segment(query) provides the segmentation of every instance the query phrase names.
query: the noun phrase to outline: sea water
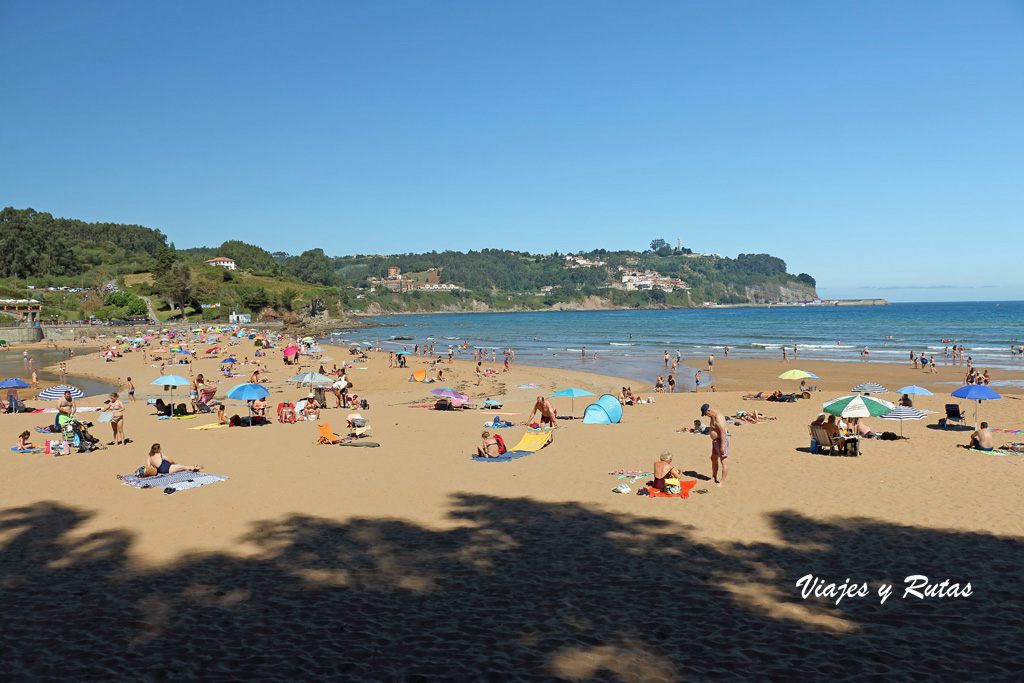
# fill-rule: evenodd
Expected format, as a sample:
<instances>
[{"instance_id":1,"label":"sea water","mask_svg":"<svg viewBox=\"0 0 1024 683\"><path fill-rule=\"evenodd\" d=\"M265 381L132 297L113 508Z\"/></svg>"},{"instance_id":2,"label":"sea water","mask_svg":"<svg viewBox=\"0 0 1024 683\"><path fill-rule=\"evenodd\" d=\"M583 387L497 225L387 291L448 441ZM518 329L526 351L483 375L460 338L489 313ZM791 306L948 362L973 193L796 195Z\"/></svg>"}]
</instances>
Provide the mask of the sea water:
<instances>
[{"instance_id":1,"label":"sea water","mask_svg":"<svg viewBox=\"0 0 1024 683\"><path fill-rule=\"evenodd\" d=\"M998 379L998 370L1024 371L1024 357L1010 354L1010 345L1024 343L1024 302L956 302L952 303L899 303L886 306L791 306L767 308L716 308L673 310L644 310L402 315L377 317L373 320L404 327L374 328L335 335L335 341L379 342L383 350L409 350L433 342L435 355L446 356L449 347L468 342L471 349L456 356L461 359L472 358L472 346L496 350L496 365L502 364L504 348L513 347L518 363L580 370L650 382L669 371L663 361L665 351L682 358L677 380L680 389L692 388L696 368L707 374L707 355L721 359L728 344L730 357L781 359L784 346L790 361L797 346L796 368L801 360L864 362L863 350L868 348L870 362L909 363L909 353L935 355L937 365L953 364L944 354L945 348L962 344L978 369L988 369ZM396 336L413 338L395 341Z\"/></svg>"},{"instance_id":2,"label":"sea water","mask_svg":"<svg viewBox=\"0 0 1024 683\"><path fill-rule=\"evenodd\" d=\"M16 347L0 351L0 379L16 377L30 383L33 365L38 371L39 389L61 383L59 374L43 369L49 366L68 361L69 357L60 350L31 348L26 351L32 363L23 357L24 349ZM118 390L116 386L97 380L69 376L64 383L74 386L82 390L86 396L106 395ZM34 391L30 388L19 390L20 397L31 402ZM86 353L86 349L75 349L79 353ZM7 390L0 390L5 399Z\"/></svg>"}]
</instances>

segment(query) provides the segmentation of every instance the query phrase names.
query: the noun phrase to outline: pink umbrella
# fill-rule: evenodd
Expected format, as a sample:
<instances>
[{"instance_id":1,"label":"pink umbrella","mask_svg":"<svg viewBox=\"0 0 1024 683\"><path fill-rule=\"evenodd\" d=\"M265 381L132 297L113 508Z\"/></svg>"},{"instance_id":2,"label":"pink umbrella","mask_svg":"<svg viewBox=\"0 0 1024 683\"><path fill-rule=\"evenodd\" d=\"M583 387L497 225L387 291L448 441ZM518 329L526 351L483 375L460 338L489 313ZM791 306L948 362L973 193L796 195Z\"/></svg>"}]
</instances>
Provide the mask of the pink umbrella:
<instances>
[{"instance_id":1,"label":"pink umbrella","mask_svg":"<svg viewBox=\"0 0 1024 683\"><path fill-rule=\"evenodd\" d=\"M206 350L206 353L211 353L219 350L219 347L213 347L211 348Z\"/></svg>"},{"instance_id":2,"label":"pink umbrella","mask_svg":"<svg viewBox=\"0 0 1024 683\"><path fill-rule=\"evenodd\" d=\"M299 351L298 347L290 346L285 348L283 352L285 356L289 356L297 354Z\"/></svg>"}]
</instances>

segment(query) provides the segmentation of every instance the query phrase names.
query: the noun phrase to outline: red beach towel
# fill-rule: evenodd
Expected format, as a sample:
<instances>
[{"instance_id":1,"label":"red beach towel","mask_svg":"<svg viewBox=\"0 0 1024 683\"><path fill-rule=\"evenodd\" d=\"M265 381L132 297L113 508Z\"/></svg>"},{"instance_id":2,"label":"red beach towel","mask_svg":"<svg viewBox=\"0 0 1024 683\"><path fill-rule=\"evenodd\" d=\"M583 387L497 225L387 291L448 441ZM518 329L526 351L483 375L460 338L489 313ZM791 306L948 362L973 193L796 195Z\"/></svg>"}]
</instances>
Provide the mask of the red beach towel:
<instances>
[{"instance_id":1,"label":"red beach towel","mask_svg":"<svg viewBox=\"0 0 1024 683\"><path fill-rule=\"evenodd\" d=\"M677 494L670 494L653 488L647 487L649 497L675 497L688 498L691 490L697 483L696 481L680 481L681 492Z\"/></svg>"}]
</instances>

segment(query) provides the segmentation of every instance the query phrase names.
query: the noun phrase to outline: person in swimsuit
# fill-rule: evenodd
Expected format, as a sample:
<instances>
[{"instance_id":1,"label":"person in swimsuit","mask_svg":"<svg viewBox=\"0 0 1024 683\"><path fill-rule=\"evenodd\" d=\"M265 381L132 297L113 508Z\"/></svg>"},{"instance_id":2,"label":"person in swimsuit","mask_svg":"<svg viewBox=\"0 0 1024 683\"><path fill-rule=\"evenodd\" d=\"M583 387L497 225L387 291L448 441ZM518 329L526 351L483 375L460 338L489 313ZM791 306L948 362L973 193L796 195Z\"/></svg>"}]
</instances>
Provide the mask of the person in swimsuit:
<instances>
[{"instance_id":1,"label":"person in swimsuit","mask_svg":"<svg viewBox=\"0 0 1024 683\"><path fill-rule=\"evenodd\" d=\"M711 424L709 433L712 443L712 449L711 458L713 478L719 487L723 486L728 472L729 438L727 431L727 426L723 415L708 404L704 404L701 408L701 416L709 418ZM720 465L722 473L721 478L717 477Z\"/></svg>"},{"instance_id":2,"label":"person in swimsuit","mask_svg":"<svg viewBox=\"0 0 1024 683\"><path fill-rule=\"evenodd\" d=\"M113 411L113 416L111 423L114 441L108 445L124 445L127 441L124 436L124 404L119 400L119 396L116 392L110 394L110 399L108 405L103 411Z\"/></svg>"},{"instance_id":3,"label":"person in swimsuit","mask_svg":"<svg viewBox=\"0 0 1024 683\"><path fill-rule=\"evenodd\" d=\"M662 491L667 491L666 479L673 478L677 479L682 476L681 472L672 466L673 455L668 451L666 451L661 454L659 461L655 462L653 466L654 479L649 487Z\"/></svg>"},{"instance_id":4,"label":"person in swimsuit","mask_svg":"<svg viewBox=\"0 0 1024 683\"><path fill-rule=\"evenodd\" d=\"M987 422L982 422L979 429L971 434L969 448L985 451L992 451L994 448L992 433L989 429Z\"/></svg>"},{"instance_id":5,"label":"person in swimsuit","mask_svg":"<svg viewBox=\"0 0 1024 683\"><path fill-rule=\"evenodd\" d=\"M26 430L20 434L17 440L16 449L20 451L33 449L37 447L29 441L31 437L30 432Z\"/></svg>"},{"instance_id":6,"label":"person in swimsuit","mask_svg":"<svg viewBox=\"0 0 1024 683\"><path fill-rule=\"evenodd\" d=\"M148 466L156 468L157 474L173 474L178 472L189 471L199 472L203 469L202 465L185 466L176 463L172 460L166 459L161 452L161 445L158 443L154 443L151 448L148 461Z\"/></svg>"},{"instance_id":7,"label":"person in swimsuit","mask_svg":"<svg viewBox=\"0 0 1024 683\"><path fill-rule=\"evenodd\" d=\"M483 440L482 444L476 448L477 457L499 457L499 445L497 439L491 435L489 431L483 431L481 435Z\"/></svg>"},{"instance_id":8,"label":"person in swimsuit","mask_svg":"<svg viewBox=\"0 0 1024 683\"><path fill-rule=\"evenodd\" d=\"M539 412L540 416L540 423L542 427L546 426L555 427L555 420L556 412L550 402L542 396L538 396L530 415L525 424L532 424L534 419L534 415Z\"/></svg>"},{"instance_id":9,"label":"person in swimsuit","mask_svg":"<svg viewBox=\"0 0 1024 683\"><path fill-rule=\"evenodd\" d=\"M129 400L132 402L136 402L135 395L135 388L131 377L127 377L127 384Z\"/></svg>"}]
</instances>

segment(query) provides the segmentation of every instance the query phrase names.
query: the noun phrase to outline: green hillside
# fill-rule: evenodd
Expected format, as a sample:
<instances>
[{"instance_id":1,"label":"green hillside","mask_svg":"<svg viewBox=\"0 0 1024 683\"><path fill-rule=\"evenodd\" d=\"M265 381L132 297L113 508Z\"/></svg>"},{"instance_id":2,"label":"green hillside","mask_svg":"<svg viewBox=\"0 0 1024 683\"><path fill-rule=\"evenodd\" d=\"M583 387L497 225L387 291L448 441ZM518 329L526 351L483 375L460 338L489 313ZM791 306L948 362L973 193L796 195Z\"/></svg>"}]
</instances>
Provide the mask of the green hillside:
<instances>
[{"instance_id":1,"label":"green hillside","mask_svg":"<svg viewBox=\"0 0 1024 683\"><path fill-rule=\"evenodd\" d=\"M149 298L161 320L185 315L206 320L223 320L233 311L286 320L367 312L490 310L534 310L555 307L692 307L711 301L720 304L783 302L815 297L813 276L788 274L784 260L765 254L741 254L735 258L693 254L689 249L671 249L660 239L643 252L595 250L575 253L573 261L560 254L536 254L495 249L468 252L448 251L417 254L329 256L317 248L295 256L231 239L218 246L178 249L158 230L136 225L84 222L11 206L0 212L0 283L9 297L34 297L44 301L44 319L121 319L148 315L146 303L134 297ZM238 271L203 263L214 256L234 259ZM385 283L391 268L399 268L402 280ZM425 291L423 285L450 287L450 291Z\"/></svg>"}]
</instances>

